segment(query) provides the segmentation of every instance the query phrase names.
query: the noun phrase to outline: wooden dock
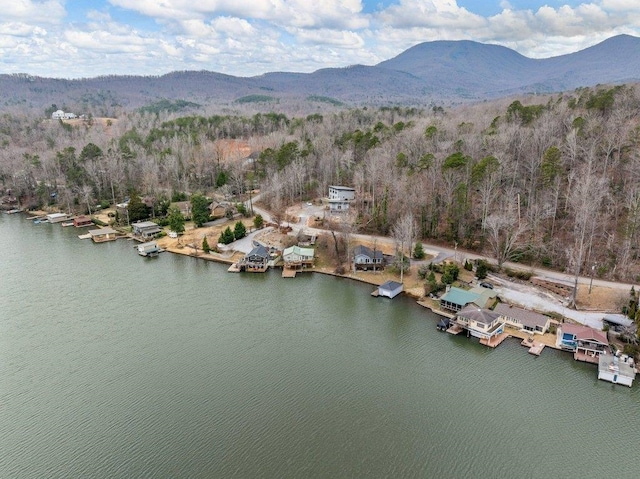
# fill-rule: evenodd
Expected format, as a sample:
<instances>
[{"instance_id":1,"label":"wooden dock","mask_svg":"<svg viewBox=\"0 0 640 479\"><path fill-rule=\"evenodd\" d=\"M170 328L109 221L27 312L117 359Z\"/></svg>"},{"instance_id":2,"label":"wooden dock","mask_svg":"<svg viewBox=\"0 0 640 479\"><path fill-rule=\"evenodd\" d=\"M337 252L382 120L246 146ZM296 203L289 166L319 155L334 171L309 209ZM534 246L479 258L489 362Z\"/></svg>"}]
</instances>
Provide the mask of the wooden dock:
<instances>
[{"instance_id":1,"label":"wooden dock","mask_svg":"<svg viewBox=\"0 0 640 479\"><path fill-rule=\"evenodd\" d=\"M499 345L506 339L511 336L509 333L504 332L490 338L480 338L479 343L492 348L496 348Z\"/></svg>"},{"instance_id":2,"label":"wooden dock","mask_svg":"<svg viewBox=\"0 0 640 479\"><path fill-rule=\"evenodd\" d=\"M380 296L379 295L379 290L377 287L371 294L371 296L376 297Z\"/></svg>"},{"instance_id":3,"label":"wooden dock","mask_svg":"<svg viewBox=\"0 0 640 479\"><path fill-rule=\"evenodd\" d=\"M541 342L535 342L530 338L526 338L521 341L521 345L529 348L528 351L529 353L534 355L539 356L546 345Z\"/></svg>"},{"instance_id":4,"label":"wooden dock","mask_svg":"<svg viewBox=\"0 0 640 479\"><path fill-rule=\"evenodd\" d=\"M285 278L295 278L296 276L297 271L294 269L287 268L283 268L282 273L282 277Z\"/></svg>"},{"instance_id":5,"label":"wooden dock","mask_svg":"<svg viewBox=\"0 0 640 479\"><path fill-rule=\"evenodd\" d=\"M233 263L228 269L228 272L234 272L239 273L240 271L240 269L237 263Z\"/></svg>"},{"instance_id":6,"label":"wooden dock","mask_svg":"<svg viewBox=\"0 0 640 479\"><path fill-rule=\"evenodd\" d=\"M459 334L464 331L464 328L457 324L454 324L446 330L446 332L452 334L456 335Z\"/></svg>"}]
</instances>

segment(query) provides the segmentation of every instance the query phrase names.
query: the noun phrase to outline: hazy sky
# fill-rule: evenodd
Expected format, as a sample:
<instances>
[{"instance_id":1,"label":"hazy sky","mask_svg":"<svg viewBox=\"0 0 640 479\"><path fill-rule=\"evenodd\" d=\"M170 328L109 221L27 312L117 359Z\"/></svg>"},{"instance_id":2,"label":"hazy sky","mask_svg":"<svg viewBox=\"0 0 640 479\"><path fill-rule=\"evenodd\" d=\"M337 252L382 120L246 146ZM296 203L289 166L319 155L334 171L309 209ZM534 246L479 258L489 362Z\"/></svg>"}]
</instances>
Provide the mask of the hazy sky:
<instances>
[{"instance_id":1,"label":"hazy sky","mask_svg":"<svg viewBox=\"0 0 640 479\"><path fill-rule=\"evenodd\" d=\"M366 0L0 0L0 73L27 73L43 76L72 78L114 74L161 74L176 70L209 70L240 76L251 76L274 71L310 72L322 68L359 64L372 65L396 55L413 45L426 41L466 39L503 45L530 57L542 58L578 51L622 32L640 37L640 0Z\"/></svg>"}]
</instances>

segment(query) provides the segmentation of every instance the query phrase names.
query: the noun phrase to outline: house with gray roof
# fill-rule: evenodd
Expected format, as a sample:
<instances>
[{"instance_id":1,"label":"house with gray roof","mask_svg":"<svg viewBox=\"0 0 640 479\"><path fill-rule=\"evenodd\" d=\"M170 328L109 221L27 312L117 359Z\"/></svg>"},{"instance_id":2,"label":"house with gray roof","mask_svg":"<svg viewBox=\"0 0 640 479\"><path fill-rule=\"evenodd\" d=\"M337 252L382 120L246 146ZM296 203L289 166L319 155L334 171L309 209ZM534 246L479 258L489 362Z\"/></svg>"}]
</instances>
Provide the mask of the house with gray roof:
<instances>
[{"instance_id":1,"label":"house with gray roof","mask_svg":"<svg viewBox=\"0 0 640 479\"><path fill-rule=\"evenodd\" d=\"M334 185L330 185L329 188L328 202L330 211L335 212L348 211L350 203L355 199L355 189L351 187Z\"/></svg>"},{"instance_id":2,"label":"house with gray roof","mask_svg":"<svg viewBox=\"0 0 640 479\"><path fill-rule=\"evenodd\" d=\"M254 247L251 251L242 258L238 264L240 271L259 272L267 271L270 258L270 252L264 245L259 245Z\"/></svg>"},{"instance_id":3,"label":"house with gray roof","mask_svg":"<svg viewBox=\"0 0 640 479\"><path fill-rule=\"evenodd\" d=\"M139 236L143 238L151 238L156 234L162 231L160 227L155 223L151 221L143 221L139 222L133 223L131 225L133 234Z\"/></svg>"},{"instance_id":4,"label":"house with gray roof","mask_svg":"<svg viewBox=\"0 0 640 479\"><path fill-rule=\"evenodd\" d=\"M358 245L353 249L354 265L354 270L383 269L385 264L385 259L382 251L376 250L375 251L363 245Z\"/></svg>"},{"instance_id":5,"label":"house with gray roof","mask_svg":"<svg viewBox=\"0 0 640 479\"><path fill-rule=\"evenodd\" d=\"M549 329L552 318L535 312L504 303L500 303L493 309L496 313L500 314L505 323L511 327L525 331L538 334L545 334Z\"/></svg>"},{"instance_id":6,"label":"house with gray roof","mask_svg":"<svg viewBox=\"0 0 640 479\"><path fill-rule=\"evenodd\" d=\"M490 342L492 338L496 337L504 332L504 323L499 313L472 305L468 305L456 314L456 323L465 329L473 336Z\"/></svg>"}]
</instances>

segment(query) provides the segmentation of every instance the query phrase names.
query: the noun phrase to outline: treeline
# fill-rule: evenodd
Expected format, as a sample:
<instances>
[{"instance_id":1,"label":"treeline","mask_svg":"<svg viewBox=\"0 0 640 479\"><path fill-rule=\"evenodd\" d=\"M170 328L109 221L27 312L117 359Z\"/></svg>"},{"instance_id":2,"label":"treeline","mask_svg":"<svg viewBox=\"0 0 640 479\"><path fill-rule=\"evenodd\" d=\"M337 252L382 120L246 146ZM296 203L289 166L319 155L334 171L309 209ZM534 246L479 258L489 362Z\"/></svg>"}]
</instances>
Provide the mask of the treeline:
<instances>
[{"instance_id":1,"label":"treeline","mask_svg":"<svg viewBox=\"0 0 640 479\"><path fill-rule=\"evenodd\" d=\"M606 278L634 281L640 278L638 231L640 224L640 97L637 86L585 88L559 95L505 100L452 109L364 108L293 117L277 112L246 115L224 113L208 116L177 116L178 114L137 112L121 117L109 127L97 125L70 128L60 123L7 114L0 117L0 178L5 188L31 202L81 206L106 200L115 201L132 193L155 198L171 198L175 193L240 194L259 185L268 195L263 199L276 211L298 201L326 195L330 183L355 186L357 220L353 230L374 234L393 234L399 219L411 218L412 238L458 245L497 258L499 263L515 261ZM229 141L241 141L248 151L241 152L229 146Z\"/></svg>"}]
</instances>

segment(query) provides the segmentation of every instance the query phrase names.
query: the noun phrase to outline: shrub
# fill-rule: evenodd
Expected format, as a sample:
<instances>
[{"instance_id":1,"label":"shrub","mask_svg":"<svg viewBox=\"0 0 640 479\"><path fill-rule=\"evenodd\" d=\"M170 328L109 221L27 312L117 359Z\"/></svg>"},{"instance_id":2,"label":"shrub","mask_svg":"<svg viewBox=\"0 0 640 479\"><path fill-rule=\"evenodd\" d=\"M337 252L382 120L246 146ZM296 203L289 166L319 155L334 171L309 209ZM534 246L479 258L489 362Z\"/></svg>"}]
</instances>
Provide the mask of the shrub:
<instances>
[{"instance_id":1,"label":"shrub","mask_svg":"<svg viewBox=\"0 0 640 479\"><path fill-rule=\"evenodd\" d=\"M414 248L413 256L414 258L419 260L424 258L425 254L422 243L421 242L417 242Z\"/></svg>"},{"instance_id":2,"label":"shrub","mask_svg":"<svg viewBox=\"0 0 640 479\"><path fill-rule=\"evenodd\" d=\"M423 280L426 279L430 272L432 275L433 273L430 268L429 265L421 265L418 269L417 273L419 278Z\"/></svg>"},{"instance_id":3,"label":"shrub","mask_svg":"<svg viewBox=\"0 0 640 479\"><path fill-rule=\"evenodd\" d=\"M208 241L206 235L203 239L202 244L202 248L204 252L208 254L211 250L211 249L208 243Z\"/></svg>"},{"instance_id":4,"label":"shrub","mask_svg":"<svg viewBox=\"0 0 640 479\"><path fill-rule=\"evenodd\" d=\"M242 222L238 221L236 223L234 227L234 238L237 240L242 238L246 236L246 228Z\"/></svg>"},{"instance_id":5,"label":"shrub","mask_svg":"<svg viewBox=\"0 0 640 479\"><path fill-rule=\"evenodd\" d=\"M235 239L234 233L233 232L230 227L227 227L221 234L219 238L218 242L225 245L232 243Z\"/></svg>"},{"instance_id":6,"label":"shrub","mask_svg":"<svg viewBox=\"0 0 640 479\"><path fill-rule=\"evenodd\" d=\"M444 271L441 279L444 284L451 284L458 279L459 273L459 269L457 265L453 263L449 263L444 266Z\"/></svg>"},{"instance_id":7,"label":"shrub","mask_svg":"<svg viewBox=\"0 0 640 479\"><path fill-rule=\"evenodd\" d=\"M532 272L528 271L510 270L512 269L506 268L505 267L505 272L507 276L527 281L530 279L533 274Z\"/></svg>"},{"instance_id":8,"label":"shrub","mask_svg":"<svg viewBox=\"0 0 640 479\"><path fill-rule=\"evenodd\" d=\"M488 274L488 266L486 261L482 260L478 260L476 270L476 277L481 280L486 278Z\"/></svg>"}]
</instances>

